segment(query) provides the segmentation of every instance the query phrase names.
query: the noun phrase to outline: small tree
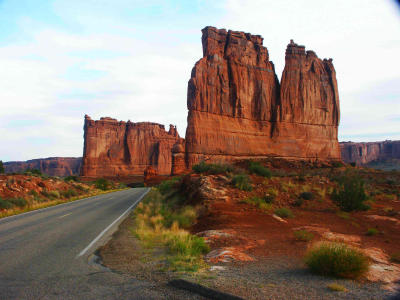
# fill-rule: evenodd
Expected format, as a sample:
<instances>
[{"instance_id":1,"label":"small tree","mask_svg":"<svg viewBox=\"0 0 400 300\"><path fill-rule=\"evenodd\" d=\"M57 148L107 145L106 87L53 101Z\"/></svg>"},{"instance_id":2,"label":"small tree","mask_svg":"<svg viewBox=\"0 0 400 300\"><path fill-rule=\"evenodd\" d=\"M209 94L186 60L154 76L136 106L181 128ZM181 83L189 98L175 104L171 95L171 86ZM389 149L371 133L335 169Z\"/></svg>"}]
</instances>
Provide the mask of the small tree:
<instances>
[{"instance_id":1,"label":"small tree","mask_svg":"<svg viewBox=\"0 0 400 300\"><path fill-rule=\"evenodd\" d=\"M343 211L347 211L366 210L369 208L364 202L368 199L364 189L364 181L360 177L355 174L346 173L344 176L339 179L339 187L333 191L332 195L332 199Z\"/></svg>"},{"instance_id":2,"label":"small tree","mask_svg":"<svg viewBox=\"0 0 400 300\"><path fill-rule=\"evenodd\" d=\"M3 174L5 171L4 166L2 161L0 159L0 174Z\"/></svg>"}]
</instances>

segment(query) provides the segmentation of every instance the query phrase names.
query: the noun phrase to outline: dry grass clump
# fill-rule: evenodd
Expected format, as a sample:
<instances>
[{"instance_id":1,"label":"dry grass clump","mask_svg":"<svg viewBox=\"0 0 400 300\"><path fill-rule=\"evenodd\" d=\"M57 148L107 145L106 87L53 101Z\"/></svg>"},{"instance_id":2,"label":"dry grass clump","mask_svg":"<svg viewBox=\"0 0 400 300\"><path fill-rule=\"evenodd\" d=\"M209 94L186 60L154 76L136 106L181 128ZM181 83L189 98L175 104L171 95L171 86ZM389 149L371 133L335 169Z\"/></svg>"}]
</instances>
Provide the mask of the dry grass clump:
<instances>
[{"instance_id":1,"label":"dry grass clump","mask_svg":"<svg viewBox=\"0 0 400 300\"><path fill-rule=\"evenodd\" d=\"M329 284L327 287L329 290L339 292L347 292L348 290L342 285L335 283L331 283L333 284Z\"/></svg>"},{"instance_id":2,"label":"dry grass clump","mask_svg":"<svg viewBox=\"0 0 400 300\"><path fill-rule=\"evenodd\" d=\"M271 200L267 197L264 197L264 199L259 197L250 197L242 200L239 202L250 204L255 206L260 209L268 212L272 210L273 208L273 206L271 202L268 202Z\"/></svg>"},{"instance_id":3,"label":"dry grass clump","mask_svg":"<svg viewBox=\"0 0 400 300\"><path fill-rule=\"evenodd\" d=\"M317 274L345 278L358 278L367 272L369 267L369 259L358 249L354 248L342 243L330 242L320 242L314 244L307 252L305 256L305 262L312 272Z\"/></svg>"},{"instance_id":4,"label":"dry grass clump","mask_svg":"<svg viewBox=\"0 0 400 300\"><path fill-rule=\"evenodd\" d=\"M300 241L305 241L307 242L313 239L314 238L314 234L305 230L298 230L293 232L296 239Z\"/></svg>"},{"instance_id":5,"label":"dry grass clump","mask_svg":"<svg viewBox=\"0 0 400 300\"><path fill-rule=\"evenodd\" d=\"M168 199L162 196L157 189L152 189L143 201L137 207L135 211L135 227L133 231L135 235L142 243L146 248L165 247L167 254L166 260L168 264L168 269L174 271L184 271L195 272L206 267L205 263L202 256L209 251L209 247L205 242L203 238L192 235L185 229L193 223L197 216L196 210L192 207L188 206L181 208L176 207L173 203L168 203Z\"/></svg>"}]
</instances>

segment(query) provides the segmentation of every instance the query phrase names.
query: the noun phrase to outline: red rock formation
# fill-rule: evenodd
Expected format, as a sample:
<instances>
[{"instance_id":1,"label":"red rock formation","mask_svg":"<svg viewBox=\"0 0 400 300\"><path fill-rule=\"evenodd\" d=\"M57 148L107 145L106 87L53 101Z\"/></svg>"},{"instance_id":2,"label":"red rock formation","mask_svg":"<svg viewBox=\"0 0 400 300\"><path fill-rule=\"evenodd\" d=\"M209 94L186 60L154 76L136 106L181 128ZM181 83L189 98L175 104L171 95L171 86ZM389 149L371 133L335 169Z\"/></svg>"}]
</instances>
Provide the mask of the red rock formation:
<instances>
[{"instance_id":1,"label":"red rock formation","mask_svg":"<svg viewBox=\"0 0 400 300\"><path fill-rule=\"evenodd\" d=\"M185 155L184 140L182 140L175 144L172 149L172 167L171 174L174 175L178 175L186 173L187 171L185 163Z\"/></svg>"},{"instance_id":2,"label":"red rock formation","mask_svg":"<svg viewBox=\"0 0 400 300\"><path fill-rule=\"evenodd\" d=\"M51 176L58 176L63 177L73 175L79 175L81 164L82 158L66 157L49 157L51 158L36 159L25 161L13 161L4 163L5 171L7 173L16 173L23 172L28 169L38 169L44 174Z\"/></svg>"},{"instance_id":3,"label":"red rock formation","mask_svg":"<svg viewBox=\"0 0 400 300\"><path fill-rule=\"evenodd\" d=\"M145 169L144 174L144 180L146 181L150 180L158 175L156 170L151 166L149 166Z\"/></svg>"},{"instance_id":4,"label":"red rock formation","mask_svg":"<svg viewBox=\"0 0 400 300\"><path fill-rule=\"evenodd\" d=\"M181 139L179 136L175 127L171 125L169 131L165 131L164 126L156 123L145 122L137 123L118 121L114 119L106 117L96 121L92 120L89 116L85 116L84 135L84 150L82 170L82 176L89 177L110 177L134 175L139 175L143 176L145 170L148 166L152 166L159 175L170 175L172 164L172 157L171 150L174 144Z\"/></svg>"},{"instance_id":5,"label":"red rock formation","mask_svg":"<svg viewBox=\"0 0 400 300\"><path fill-rule=\"evenodd\" d=\"M286 52L286 64L282 79L282 89L280 89L273 63L269 59L267 50L262 44L263 38L242 32L219 30L212 27L207 27L202 30L203 56L194 66L188 85L188 125L186 133L186 163L188 168L201 160L223 161L238 158L250 158L272 156L305 159L337 160L341 158L337 138L337 129L339 118L339 104L335 74L331 60L320 61L313 52L305 52L304 47L290 43Z\"/></svg>"},{"instance_id":6,"label":"red rock formation","mask_svg":"<svg viewBox=\"0 0 400 300\"><path fill-rule=\"evenodd\" d=\"M285 67L281 78L280 97L280 104L277 108L277 125L273 133L277 152L284 156L302 158L317 158L323 160L340 159L340 151L338 141L339 107L339 101L335 70L332 63L332 59L326 60L320 60L313 51L305 51L305 47L297 45L291 40L287 48L285 58Z\"/></svg>"},{"instance_id":7,"label":"red rock formation","mask_svg":"<svg viewBox=\"0 0 400 300\"><path fill-rule=\"evenodd\" d=\"M341 155L344 162L351 163L355 163L358 165L364 165L374 161L382 161L394 159L400 159L400 141L384 141L380 142L358 143L348 142L344 142L340 143Z\"/></svg>"}]
</instances>

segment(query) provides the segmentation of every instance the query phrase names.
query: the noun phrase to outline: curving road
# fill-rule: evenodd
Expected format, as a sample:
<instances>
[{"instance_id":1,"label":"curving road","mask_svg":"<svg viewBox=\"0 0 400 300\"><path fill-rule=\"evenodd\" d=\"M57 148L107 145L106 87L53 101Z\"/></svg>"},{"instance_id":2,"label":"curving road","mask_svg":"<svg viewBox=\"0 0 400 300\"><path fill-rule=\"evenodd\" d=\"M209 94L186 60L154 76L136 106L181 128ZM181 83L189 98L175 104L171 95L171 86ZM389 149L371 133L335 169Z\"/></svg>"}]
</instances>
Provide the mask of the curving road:
<instances>
[{"instance_id":1,"label":"curving road","mask_svg":"<svg viewBox=\"0 0 400 300\"><path fill-rule=\"evenodd\" d=\"M94 263L94 251L108 239L121 222L142 198L149 189L143 188L136 188L92 197L11 217L0 219L0 299L158 299L163 298L150 283L139 281L127 276L111 272Z\"/></svg>"}]
</instances>

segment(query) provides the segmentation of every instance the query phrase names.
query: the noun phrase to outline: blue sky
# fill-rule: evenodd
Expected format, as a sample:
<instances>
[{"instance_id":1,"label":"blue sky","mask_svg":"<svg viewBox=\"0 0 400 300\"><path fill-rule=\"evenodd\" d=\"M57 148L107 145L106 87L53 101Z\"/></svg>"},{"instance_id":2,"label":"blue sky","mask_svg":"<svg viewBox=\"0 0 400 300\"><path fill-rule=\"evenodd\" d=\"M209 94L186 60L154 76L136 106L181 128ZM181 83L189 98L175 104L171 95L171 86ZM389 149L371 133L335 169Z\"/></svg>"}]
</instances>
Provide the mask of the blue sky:
<instances>
[{"instance_id":1,"label":"blue sky","mask_svg":"<svg viewBox=\"0 0 400 300\"><path fill-rule=\"evenodd\" d=\"M2 138L0 157L3 161L28 159L52 156L81 156L83 149L83 115L87 114L96 119L106 115L122 120L159 122L165 124L176 124L181 135L185 133L187 112L186 107L187 82L193 65L202 55L200 30L207 25L261 34L279 77L284 67L284 51L290 38L315 51L319 57L333 57L337 73L341 105L339 140L370 141L400 138L400 73L398 53L400 53L400 14L393 1L341 0L324 1L310 0L291 1L235 0L210 1L206 0L182 1L150 0L146 1L119 0L53 1L28 0L0 0L0 134Z\"/></svg>"}]
</instances>

